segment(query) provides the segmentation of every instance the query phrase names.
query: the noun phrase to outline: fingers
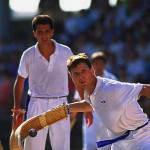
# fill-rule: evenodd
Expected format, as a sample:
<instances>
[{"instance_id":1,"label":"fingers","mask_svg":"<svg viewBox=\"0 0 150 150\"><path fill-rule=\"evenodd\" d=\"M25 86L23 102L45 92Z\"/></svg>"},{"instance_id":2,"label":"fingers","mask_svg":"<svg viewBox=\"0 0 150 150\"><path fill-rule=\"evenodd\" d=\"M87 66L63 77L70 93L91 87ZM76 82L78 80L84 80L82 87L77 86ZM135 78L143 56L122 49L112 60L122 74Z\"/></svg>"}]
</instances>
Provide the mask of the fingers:
<instances>
[{"instance_id":1,"label":"fingers","mask_svg":"<svg viewBox=\"0 0 150 150\"><path fill-rule=\"evenodd\" d=\"M12 109L13 113L12 117L13 115L12 122L12 129L15 130L16 130L16 129L24 120L24 118L25 110L21 110L21 109L16 110Z\"/></svg>"},{"instance_id":2,"label":"fingers","mask_svg":"<svg viewBox=\"0 0 150 150\"><path fill-rule=\"evenodd\" d=\"M93 124L93 120L88 119L87 126L89 127Z\"/></svg>"},{"instance_id":3,"label":"fingers","mask_svg":"<svg viewBox=\"0 0 150 150\"><path fill-rule=\"evenodd\" d=\"M15 113L15 111L13 114L12 127L14 130L17 128L17 123L21 122L20 121L19 113Z\"/></svg>"},{"instance_id":4,"label":"fingers","mask_svg":"<svg viewBox=\"0 0 150 150\"><path fill-rule=\"evenodd\" d=\"M93 116L92 112L86 112L85 115L86 123L89 128L93 123Z\"/></svg>"},{"instance_id":5,"label":"fingers","mask_svg":"<svg viewBox=\"0 0 150 150\"><path fill-rule=\"evenodd\" d=\"M150 99L150 85L143 85L143 87L139 94L139 96L144 96Z\"/></svg>"}]
</instances>

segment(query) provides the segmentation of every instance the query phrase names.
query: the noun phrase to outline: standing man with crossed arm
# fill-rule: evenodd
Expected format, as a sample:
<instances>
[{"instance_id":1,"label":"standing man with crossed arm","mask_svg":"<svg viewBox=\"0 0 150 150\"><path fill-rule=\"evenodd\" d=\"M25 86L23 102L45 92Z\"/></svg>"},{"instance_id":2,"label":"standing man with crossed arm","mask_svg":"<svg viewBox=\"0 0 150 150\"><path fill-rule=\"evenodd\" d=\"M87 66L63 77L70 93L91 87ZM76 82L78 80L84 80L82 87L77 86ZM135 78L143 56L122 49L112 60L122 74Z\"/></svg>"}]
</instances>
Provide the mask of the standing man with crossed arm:
<instances>
[{"instance_id":1,"label":"standing man with crossed arm","mask_svg":"<svg viewBox=\"0 0 150 150\"><path fill-rule=\"evenodd\" d=\"M38 15L32 20L33 36L37 39L37 43L33 46L24 51L21 58L19 67L18 71L18 75L14 85L14 111L13 118L14 122L20 121L16 117L19 112L20 108L20 104L22 96L24 84L25 79L28 78L29 80L28 101L27 112L27 119L40 114L52 108L65 102L67 103L67 97L69 92L68 89L68 75L66 62L69 57L73 54L69 47L61 44L52 39L54 32L54 27L53 22L50 16L46 15ZM48 131L50 136L52 149L55 150L70 150L70 119L64 120L42 130L38 132L37 136L35 138L29 137L25 140L24 150L44 150Z\"/></svg>"},{"instance_id":2,"label":"standing man with crossed arm","mask_svg":"<svg viewBox=\"0 0 150 150\"><path fill-rule=\"evenodd\" d=\"M70 104L66 107L69 109L69 112L81 112L94 111L101 119L105 127L109 130L110 134L110 139L102 141L97 142L98 148L111 144L111 150L150 150L150 123L148 122L148 118L146 114L145 114L140 106L137 101L140 96L145 96L150 99L150 85L142 84L129 83L121 82L105 78L95 77L94 70L88 57L83 53L79 53L81 54L75 55L70 57L67 62L68 70L73 81L78 88L79 89L84 89L84 100Z\"/></svg>"}]
</instances>

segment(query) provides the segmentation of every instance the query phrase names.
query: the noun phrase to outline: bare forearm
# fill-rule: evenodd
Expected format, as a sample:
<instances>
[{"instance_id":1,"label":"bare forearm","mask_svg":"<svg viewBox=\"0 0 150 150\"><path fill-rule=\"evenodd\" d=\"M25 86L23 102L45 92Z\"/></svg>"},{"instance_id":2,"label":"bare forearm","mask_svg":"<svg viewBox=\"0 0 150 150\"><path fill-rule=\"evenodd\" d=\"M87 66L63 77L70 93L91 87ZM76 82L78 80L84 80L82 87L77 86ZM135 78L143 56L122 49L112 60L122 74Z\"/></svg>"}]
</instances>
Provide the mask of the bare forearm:
<instances>
[{"instance_id":1,"label":"bare forearm","mask_svg":"<svg viewBox=\"0 0 150 150\"><path fill-rule=\"evenodd\" d=\"M15 82L13 91L14 101L14 108L20 108L20 104L22 97L23 90L24 86L24 79L17 78Z\"/></svg>"},{"instance_id":2,"label":"bare forearm","mask_svg":"<svg viewBox=\"0 0 150 150\"><path fill-rule=\"evenodd\" d=\"M84 100L78 102L72 103L69 104L70 110L70 112L82 112L93 111L92 107L89 105L91 104L89 104Z\"/></svg>"}]
</instances>

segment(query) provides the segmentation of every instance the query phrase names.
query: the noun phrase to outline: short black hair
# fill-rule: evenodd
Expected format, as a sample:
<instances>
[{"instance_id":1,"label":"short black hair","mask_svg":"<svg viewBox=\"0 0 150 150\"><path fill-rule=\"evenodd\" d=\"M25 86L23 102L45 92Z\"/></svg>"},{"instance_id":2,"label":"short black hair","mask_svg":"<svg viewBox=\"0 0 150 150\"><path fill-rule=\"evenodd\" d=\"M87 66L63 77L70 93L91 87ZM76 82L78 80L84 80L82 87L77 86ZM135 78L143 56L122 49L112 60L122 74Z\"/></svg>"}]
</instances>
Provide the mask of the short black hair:
<instances>
[{"instance_id":1,"label":"short black hair","mask_svg":"<svg viewBox=\"0 0 150 150\"><path fill-rule=\"evenodd\" d=\"M78 55L74 55L70 57L67 61L67 67L69 72L71 73L71 69L77 67L78 64L81 63L85 63L90 69L92 66L90 60L86 54L84 53L79 53Z\"/></svg>"},{"instance_id":2,"label":"short black hair","mask_svg":"<svg viewBox=\"0 0 150 150\"><path fill-rule=\"evenodd\" d=\"M32 27L33 31L36 31L36 25L41 24L46 25L44 24L49 24L52 30L54 28L54 24L52 18L48 15L39 15L35 17L34 17L32 21Z\"/></svg>"}]
</instances>

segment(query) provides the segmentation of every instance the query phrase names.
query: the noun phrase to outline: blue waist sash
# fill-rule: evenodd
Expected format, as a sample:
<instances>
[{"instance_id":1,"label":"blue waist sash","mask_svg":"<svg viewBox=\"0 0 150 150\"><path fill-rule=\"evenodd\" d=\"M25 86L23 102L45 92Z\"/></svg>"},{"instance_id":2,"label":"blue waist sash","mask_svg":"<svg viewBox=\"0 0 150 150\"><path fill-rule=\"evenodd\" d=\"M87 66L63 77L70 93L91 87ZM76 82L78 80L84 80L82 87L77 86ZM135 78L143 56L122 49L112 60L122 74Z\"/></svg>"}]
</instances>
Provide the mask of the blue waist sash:
<instances>
[{"instance_id":1,"label":"blue waist sash","mask_svg":"<svg viewBox=\"0 0 150 150\"><path fill-rule=\"evenodd\" d=\"M131 130L127 130L124 134L114 139L101 141L97 142L96 143L98 148L106 146L110 144L112 144L120 140L124 139L130 134ZM134 130L137 130L147 125L148 123L147 121L145 124L141 126Z\"/></svg>"}]
</instances>

